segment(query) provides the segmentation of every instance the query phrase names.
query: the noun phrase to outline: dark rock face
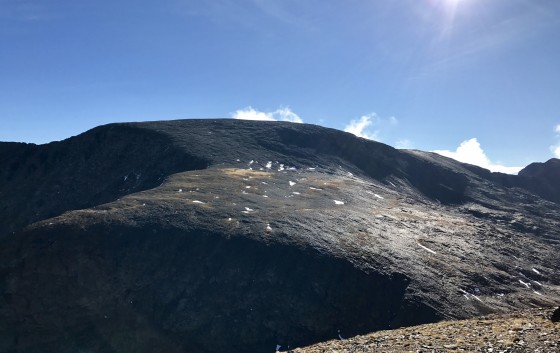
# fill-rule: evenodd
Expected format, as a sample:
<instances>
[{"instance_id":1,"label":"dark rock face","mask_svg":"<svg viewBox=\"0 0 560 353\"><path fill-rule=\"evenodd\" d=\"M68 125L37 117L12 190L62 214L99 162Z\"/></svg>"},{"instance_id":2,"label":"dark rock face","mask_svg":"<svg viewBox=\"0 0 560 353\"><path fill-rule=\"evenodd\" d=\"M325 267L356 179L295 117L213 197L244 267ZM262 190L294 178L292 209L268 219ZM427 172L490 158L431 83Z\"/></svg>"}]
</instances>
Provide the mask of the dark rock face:
<instances>
[{"instance_id":1,"label":"dark rock face","mask_svg":"<svg viewBox=\"0 0 560 353\"><path fill-rule=\"evenodd\" d=\"M11 143L0 143L0 237L13 232L33 222L59 215L65 211L90 207L115 200L124 195L154 187L162 183L164 177L175 172L206 168L208 164L204 159L186 154L171 144L168 137L154 132L141 130L124 125L111 125L94 129L76 137L63 141L40 146L31 144Z\"/></svg>"},{"instance_id":2,"label":"dark rock face","mask_svg":"<svg viewBox=\"0 0 560 353\"><path fill-rule=\"evenodd\" d=\"M552 313L551 317L551 321L556 322L560 322L560 307L559 307Z\"/></svg>"},{"instance_id":3,"label":"dark rock face","mask_svg":"<svg viewBox=\"0 0 560 353\"><path fill-rule=\"evenodd\" d=\"M28 342L49 337L42 345L42 351L72 352L81 349L103 350L98 343L104 341L118 351L153 352L154 342L162 341L179 351L191 352L268 351L278 343L298 345L329 339L340 326L349 334L365 333L375 329L433 321L441 318L436 311L404 297L410 279L399 274L366 273L355 268L346 261L321 254L312 249L302 249L280 244L265 244L241 238L225 239L221 236L195 230L188 232L145 225L140 228L94 227L84 232L55 227L46 232L37 230L26 235L25 258L30 259L9 269L11 275L19 278L17 287L8 285L0 305L2 317L9 319L0 324L4 337L18 337L18 344L9 341L0 346L2 351L25 351ZM40 277L27 271L27 267L44 266ZM23 312L28 313L30 319L17 315ZM67 246L72 246L72 254L68 254ZM425 309L421 314L415 309Z\"/></svg>"},{"instance_id":4,"label":"dark rock face","mask_svg":"<svg viewBox=\"0 0 560 353\"><path fill-rule=\"evenodd\" d=\"M43 146L0 143L0 208L0 229L4 231L0 246L0 352L153 352L193 352L272 351L276 344L294 347L337 337L338 330L346 337L382 329L557 303L560 298L560 265L556 259L560 245L560 205L543 198L519 181L544 177L540 173L507 177L422 151L401 151L334 130L307 125L226 120L196 120L112 125L100 127L68 140Z\"/></svg>"}]
</instances>

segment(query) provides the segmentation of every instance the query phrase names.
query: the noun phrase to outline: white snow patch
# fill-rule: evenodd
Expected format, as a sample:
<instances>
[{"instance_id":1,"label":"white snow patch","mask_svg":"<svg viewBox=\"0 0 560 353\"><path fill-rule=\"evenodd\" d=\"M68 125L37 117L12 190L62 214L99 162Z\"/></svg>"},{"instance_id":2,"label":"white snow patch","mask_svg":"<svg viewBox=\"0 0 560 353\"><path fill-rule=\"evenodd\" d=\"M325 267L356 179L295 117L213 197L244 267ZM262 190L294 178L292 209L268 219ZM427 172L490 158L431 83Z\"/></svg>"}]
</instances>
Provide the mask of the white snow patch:
<instances>
[{"instance_id":1,"label":"white snow patch","mask_svg":"<svg viewBox=\"0 0 560 353\"><path fill-rule=\"evenodd\" d=\"M537 269L533 268L532 267L532 271L535 272L535 273L540 275L541 274Z\"/></svg>"},{"instance_id":2,"label":"white snow patch","mask_svg":"<svg viewBox=\"0 0 560 353\"><path fill-rule=\"evenodd\" d=\"M178 192L180 192L180 193L184 191L181 189L179 189Z\"/></svg>"},{"instance_id":3,"label":"white snow patch","mask_svg":"<svg viewBox=\"0 0 560 353\"><path fill-rule=\"evenodd\" d=\"M417 245L429 252L433 254L437 254L436 253L434 250L427 248L429 247L424 246L418 242L417 241Z\"/></svg>"},{"instance_id":4,"label":"white snow patch","mask_svg":"<svg viewBox=\"0 0 560 353\"><path fill-rule=\"evenodd\" d=\"M344 201L334 200L334 203L337 205L343 205L346 203L342 202Z\"/></svg>"},{"instance_id":5,"label":"white snow patch","mask_svg":"<svg viewBox=\"0 0 560 353\"><path fill-rule=\"evenodd\" d=\"M532 291L536 294L542 296L542 294L541 293L537 291Z\"/></svg>"},{"instance_id":6,"label":"white snow patch","mask_svg":"<svg viewBox=\"0 0 560 353\"><path fill-rule=\"evenodd\" d=\"M247 186L244 188L249 189L251 188L251 186Z\"/></svg>"},{"instance_id":7,"label":"white snow patch","mask_svg":"<svg viewBox=\"0 0 560 353\"><path fill-rule=\"evenodd\" d=\"M279 171L283 171L284 169L284 164L280 164L278 170Z\"/></svg>"},{"instance_id":8,"label":"white snow patch","mask_svg":"<svg viewBox=\"0 0 560 353\"><path fill-rule=\"evenodd\" d=\"M473 294L471 294L471 296L480 302L482 302L482 300L477 296Z\"/></svg>"},{"instance_id":9,"label":"white snow patch","mask_svg":"<svg viewBox=\"0 0 560 353\"><path fill-rule=\"evenodd\" d=\"M397 186L393 183L389 181L389 185L390 184L394 187L395 187Z\"/></svg>"},{"instance_id":10,"label":"white snow patch","mask_svg":"<svg viewBox=\"0 0 560 353\"><path fill-rule=\"evenodd\" d=\"M287 170L291 171L295 171L298 170L294 167L288 167Z\"/></svg>"},{"instance_id":11,"label":"white snow patch","mask_svg":"<svg viewBox=\"0 0 560 353\"><path fill-rule=\"evenodd\" d=\"M354 176L351 172L347 172L348 176L353 177Z\"/></svg>"},{"instance_id":12,"label":"white snow patch","mask_svg":"<svg viewBox=\"0 0 560 353\"><path fill-rule=\"evenodd\" d=\"M263 195L264 198L268 198L268 196L267 195Z\"/></svg>"},{"instance_id":13,"label":"white snow patch","mask_svg":"<svg viewBox=\"0 0 560 353\"><path fill-rule=\"evenodd\" d=\"M309 168L306 169L308 170L313 170L317 169L313 167L309 167Z\"/></svg>"},{"instance_id":14,"label":"white snow patch","mask_svg":"<svg viewBox=\"0 0 560 353\"><path fill-rule=\"evenodd\" d=\"M296 182L290 181L289 180L289 185L292 186L296 185Z\"/></svg>"},{"instance_id":15,"label":"white snow patch","mask_svg":"<svg viewBox=\"0 0 560 353\"><path fill-rule=\"evenodd\" d=\"M243 189L242 194L249 194L244 190Z\"/></svg>"},{"instance_id":16,"label":"white snow patch","mask_svg":"<svg viewBox=\"0 0 560 353\"><path fill-rule=\"evenodd\" d=\"M264 166L268 169L271 169L272 165L272 161L268 161L266 165Z\"/></svg>"},{"instance_id":17,"label":"white snow patch","mask_svg":"<svg viewBox=\"0 0 560 353\"><path fill-rule=\"evenodd\" d=\"M240 162L240 159L236 159L237 162Z\"/></svg>"},{"instance_id":18,"label":"white snow patch","mask_svg":"<svg viewBox=\"0 0 560 353\"><path fill-rule=\"evenodd\" d=\"M296 195L300 195L300 192L291 192Z\"/></svg>"},{"instance_id":19,"label":"white snow patch","mask_svg":"<svg viewBox=\"0 0 560 353\"><path fill-rule=\"evenodd\" d=\"M540 286L544 286L539 282L537 281L533 281L534 283Z\"/></svg>"},{"instance_id":20,"label":"white snow patch","mask_svg":"<svg viewBox=\"0 0 560 353\"><path fill-rule=\"evenodd\" d=\"M312 187L308 187L312 190L321 190L323 189Z\"/></svg>"},{"instance_id":21,"label":"white snow patch","mask_svg":"<svg viewBox=\"0 0 560 353\"><path fill-rule=\"evenodd\" d=\"M247 164L252 165L254 162L254 160L252 160Z\"/></svg>"},{"instance_id":22,"label":"white snow patch","mask_svg":"<svg viewBox=\"0 0 560 353\"><path fill-rule=\"evenodd\" d=\"M262 180L261 184L266 185L268 185L268 183L263 181Z\"/></svg>"},{"instance_id":23,"label":"white snow patch","mask_svg":"<svg viewBox=\"0 0 560 353\"><path fill-rule=\"evenodd\" d=\"M530 283L527 283L521 280L519 280L520 283L528 288L530 288Z\"/></svg>"},{"instance_id":24,"label":"white snow patch","mask_svg":"<svg viewBox=\"0 0 560 353\"><path fill-rule=\"evenodd\" d=\"M191 202L198 204L204 204L204 202L198 200L194 200Z\"/></svg>"},{"instance_id":25,"label":"white snow patch","mask_svg":"<svg viewBox=\"0 0 560 353\"><path fill-rule=\"evenodd\" d=\"M124 180L122 181L126 181L128 179L128 175L126 175L125 177L124 175Z\"/></svg>"},{"instance_id":26,"label":"white snow patch","mask_svg":"<svg viewBox=\"0 0 560 353\"><path fill-rule=\"evenodd\" d=\"M228 221L232 221L232 218L230 217L229 216Z\"/></svg>"},{"instance_id":27,"label":"white snow patch","mask_svg":"<svg viewBox=\"0 0 560 353\"><path fill-rule=\"evenodd\" d=\"M384 199L385 198L377 194L373 194L376 198L380 199Z\"/></svg>"},{"instance_id":28,"label":"white snow patch","mask_svg":"<svg viewBox=\"0 0 560 353\"><path fill-rule=\"evenodd\" d=\"M254 210L248 207L245 207L245 210L248 212L254 211Z\"/></svg>"},{"instance_id":29,"label":"white snow patch","mask_svg":"<svg viewBox=\"0 0 560 353\"><path fill-rule=\"evenodd\" d=\"M268 223L266 229L266 230L270 232L271 230L272 232L272 229Z\"/></svg>"}]
</instances>

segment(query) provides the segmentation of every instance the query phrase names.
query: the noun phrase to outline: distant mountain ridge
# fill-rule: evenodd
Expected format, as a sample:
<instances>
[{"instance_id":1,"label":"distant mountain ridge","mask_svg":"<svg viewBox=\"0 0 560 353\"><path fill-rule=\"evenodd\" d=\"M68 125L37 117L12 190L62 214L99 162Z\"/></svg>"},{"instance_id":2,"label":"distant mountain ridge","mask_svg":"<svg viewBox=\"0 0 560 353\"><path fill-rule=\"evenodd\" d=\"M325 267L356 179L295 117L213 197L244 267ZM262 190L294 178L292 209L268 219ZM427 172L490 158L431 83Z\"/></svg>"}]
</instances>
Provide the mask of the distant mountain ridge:
<instances>
[{"instance_id":1,"label":"distant mountain ridge","mask_svg":"<svg viewBox=\"0 0 560 353\"><path fill-rule=\"evenodd\" d=\"M560 299L560 265L556 259L560 244L560 210L559 159L528 166L517 176L495 173L428 152L397 149L343 132L313 125L229 120L184 120L104 125L66 140L45 145L0 143L0 333L0 352L72 352L79 350L98 352L151 351L190 352L267 351L277 344L299 346L332 338L339 329L347 336L395 327L557 303Z\"/></svg>"}]
</instances>

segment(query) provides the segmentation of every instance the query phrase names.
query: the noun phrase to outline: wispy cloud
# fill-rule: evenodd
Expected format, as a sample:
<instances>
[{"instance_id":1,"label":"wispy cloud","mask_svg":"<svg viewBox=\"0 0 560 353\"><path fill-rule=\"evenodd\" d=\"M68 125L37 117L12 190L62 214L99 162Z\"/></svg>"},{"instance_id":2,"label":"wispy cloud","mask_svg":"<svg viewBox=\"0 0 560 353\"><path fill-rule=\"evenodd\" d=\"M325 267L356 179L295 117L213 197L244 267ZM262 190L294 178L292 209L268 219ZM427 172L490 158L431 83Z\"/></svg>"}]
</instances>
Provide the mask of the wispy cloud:
<instances>
[{"instance_id":1,"label":"wispy cloud","mask_svg":"<svg viewBox=\"0 0 560 353\"><path fill-rule=\"evenodd\" d=\"M19 21L30 22L34 21L47 20L53 17L53 14L49 13L45 2L28 0L21 0L19 1L0 1L0 19L5 19Z\"/></svg>"},{"instance_id":2,"label":"wispy cloud","mask_svg":"<svg viewBox=\"0 0 560 353\"><path fill-rule=\"evenodd\" d=\"M411 76L409 80L413 81L431 76L435 74L446 74L449 69L461 66L490 54L502 51L520 42L526 42L536 35L557 25L559 21L558 17L553 15L555 11L560 10L560 4L549 4L545 7L536 2L526 1L519 11L500 18L495 18L490 14L504 12L499 3L489 4L488 8L497 7L480 14L476 20L469 18L458 23L453 21L445 24L441 35L434 37L429 46L429 55L423 65L419 66L416 75ZM478 5L473 2L473 8ZM473 20L477 23L475 27ZM464 4L469 8L469 4Z\"/></svg>"},{"instance_id":3,"label":"wispy cloud","mask_svg":"<svg viewBox=\"0 0 560 353\"><path fill-rule=\"evenodd\" d=\"M411 141L407 139L399 139L401 140L397 140L395 144L395 148L400 149L409 149L413 148L413 145Z\"/></svg>"},{"instance_id":4,"label":"wispy cloud","mask_svg":"<svg viewBox=\"0 0 560 353\"><path fill-rule=\"evenodd\" d=\"M351 120L350 123L345 126L344 131L349 132L359 137L377 141L381 141L380 137L381 127L385 127L385 128L397 125L399 121L394 117L392 117L385 119L380 118L376 113L371 113L363 116L358 119Z\"/></svg>"},{"instance_id":5,"label":"wispy cloud","mask_svg":"<svg viewBox=\"0 0 560 353\"><path fill-rule=\"evenodd\" d=\"M560 158L560 124L559 124L554 127L554 131L556 134L557 139L559 140L558 143L550 147L550 149L556 158Z\"/></svg>"},{"instance_id":6,"label":"wispy cloud","mask_svg":"<svg viewBox=\"0 0 560 353\"><path fill-rule=\"evenodd\" d=\"M437 150L431 151L456 160L460 162L472 164L488 169L493 172L499 172L509 174L517 174L523 167L510 167L502 165L503 164L494 163L489 159L476 138L472 138L462 142L455 151L443 150Z\"/></svg>"},{"instance_id":7,"label":"wispy cloud","mask_svg":"<svg viewBox=\"0 0 560 353\"><path fill-rule=\"evenodd\" d=\"M344 129L344 131L351 133L357 136L373 140L377 140L377 131L368 131L373 122L375 115L369 114L371 115L366 115L362 116L359 120L352 120Z\"/></svg>"},{"instance_id":8,"label":"wispy cloud","mask_svg":"<svg viewBox=\"0 0 560 353\"><path fill-rule=\"evenodd\" d=\"M201 17L216 22L228 22L248 28L254 28L262 25L263 21L276 21L291 27L303 28L307 28L309 25L301 15L301 8L306 5L296 1L281 1L277 2L266 0L214 0L210 1L204 0L172 0L173 8L173 12L184 16L193 17Z\"/></svg>"},{"instance_id":9,"label":"wispy cloud","mask_svg":"<svg viewBox=\"0 0 560 353\"><path fill-rule=\"evenodd\" d=\"M270 112L266 112L258 111L250 106L245 108L238 110L231 114L232 118L242 120L248 120L271 121L284 121L296 123L303 123L302 119L288 107L281 107L274 111Z\"/></svg>"}]
</instances>

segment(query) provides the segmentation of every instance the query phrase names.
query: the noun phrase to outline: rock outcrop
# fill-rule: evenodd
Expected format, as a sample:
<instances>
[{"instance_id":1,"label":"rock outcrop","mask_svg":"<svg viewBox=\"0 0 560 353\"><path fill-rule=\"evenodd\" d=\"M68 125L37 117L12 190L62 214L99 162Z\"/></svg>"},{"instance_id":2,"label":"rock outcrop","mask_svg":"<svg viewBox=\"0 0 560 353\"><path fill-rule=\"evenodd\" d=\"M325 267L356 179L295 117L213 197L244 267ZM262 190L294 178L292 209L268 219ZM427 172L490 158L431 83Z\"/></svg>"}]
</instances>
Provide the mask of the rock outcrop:
<instances>
[{"instance_id":1,"label":"rock outcrop","mask_svg":"<svg viewBox=\"0 0 560 353\"><path fill-rule=\"evenodd\" d=\"M149 352L153 351L190 352L272 351L277 344L294 347L330 339L339 329L346 337L386 329L557 303L560 299L558 251L560 247L560 206L553 197L544 197L518 180L549 178L548 172L506 177L427 152L400 150L342 132L310 125L226 120L195 120L105 125L70 139L48 145L0 144L0 235L0 351L5 352Z\"/></svg>"}]
</instances>

